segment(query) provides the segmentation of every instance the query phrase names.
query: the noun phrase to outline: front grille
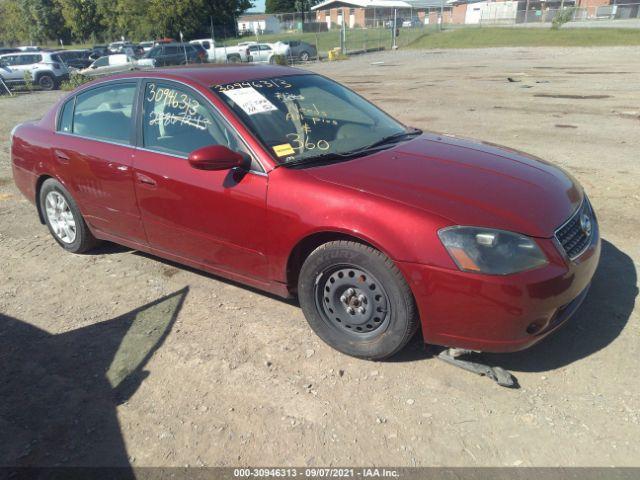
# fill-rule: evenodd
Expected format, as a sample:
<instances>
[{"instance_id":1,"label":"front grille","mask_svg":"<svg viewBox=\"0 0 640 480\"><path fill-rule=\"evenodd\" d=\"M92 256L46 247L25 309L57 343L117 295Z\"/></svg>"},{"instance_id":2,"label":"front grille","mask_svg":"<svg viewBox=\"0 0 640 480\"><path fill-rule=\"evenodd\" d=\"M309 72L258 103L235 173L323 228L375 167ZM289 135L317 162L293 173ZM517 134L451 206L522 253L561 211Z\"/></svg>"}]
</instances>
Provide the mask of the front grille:
<instances>
[{"instance_id":1,"label":"front grille","mask_svg":"<svg viewBox=\"0 0 640 480\"><path fill-rule=\"evenodd\" d=\"M556 231L555 236L558 241L569 258L572 260L578 257L586 250L590 243L596 229L596 221L586 196L582 204L569 220Z\"/></svg>"}]
</instances>

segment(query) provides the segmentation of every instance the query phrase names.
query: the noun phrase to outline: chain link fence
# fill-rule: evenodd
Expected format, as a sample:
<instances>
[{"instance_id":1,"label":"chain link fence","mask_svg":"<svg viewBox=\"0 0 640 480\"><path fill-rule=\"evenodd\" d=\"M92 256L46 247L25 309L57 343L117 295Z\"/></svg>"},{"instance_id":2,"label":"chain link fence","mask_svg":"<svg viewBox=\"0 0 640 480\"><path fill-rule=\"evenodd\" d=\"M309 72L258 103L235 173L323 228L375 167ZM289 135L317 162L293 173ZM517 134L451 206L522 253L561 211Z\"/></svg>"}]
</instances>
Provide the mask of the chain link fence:
<instances>
[{"instance_id":1,"label":"chain link fence","mask_svg":"<svg viewBox=\"0 0 640 480\"><path fill-rule=\"evenodd\" d=\"M349 55L405 47L426 34L444 29L483 25L510 26L551 23L561 11L571 10L571 21L640 19L640 3L629 3L603 6L575 7L573 0L567 0L558 8L549 8L550 3L538 0L486 1L454 5L443 2L439 6L418 9L404 8L334 8L327 10L274 14L247 14L239 17L235 25L218 26L212 23L211 35L215 40L215 47L224 50L224 57L244 58L248 55L233 56L226 53L238 48L249 49L251 43L268 44L277 52L289 51L289 62L326 59L332 51L345 55ZM284 43L292 47L288 50L283 47Z\"/></svg>"},{"instance_id":2,"label":"chain link fence","mask_svg":"<svg viewBox=\"0 0 640 480\"><path fill-rule=\"evenodd\" d=\"M429 31L440 28L440 21L434 15L420 14L410 9L386 9L344 9L348 14L343 15L327 14L323 12L303 12L279 14L258 14L239 16L236 29L232 30L228 27L213 28L217 47L231 47L249 42L266 43L272 45L281 42L302 42L313 47L313 53L310 59L320 59L328 57L330 51L337 49L341 54L348 55L403 47L408 45Z\"/></svg>"}]
</instances>

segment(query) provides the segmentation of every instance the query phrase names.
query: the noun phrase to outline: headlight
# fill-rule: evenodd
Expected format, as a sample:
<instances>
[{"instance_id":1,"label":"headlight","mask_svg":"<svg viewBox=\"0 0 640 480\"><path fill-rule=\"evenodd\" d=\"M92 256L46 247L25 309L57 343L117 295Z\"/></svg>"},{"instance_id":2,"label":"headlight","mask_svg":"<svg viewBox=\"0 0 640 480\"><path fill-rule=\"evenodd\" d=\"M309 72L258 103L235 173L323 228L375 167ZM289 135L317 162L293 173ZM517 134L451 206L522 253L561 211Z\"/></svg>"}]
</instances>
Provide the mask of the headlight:
<instances>
[{"instance_id":1,"label":"headlight","mask_svg":"<svg viewBox=\"0 0 640 480\"><path fill-rule=\"evenodd\" d=\"M516 233L500 230L477 227L455 226L439 230L438 234L443 244L459 268L464 271L497 275L505 275L539 267L548 263L544 254L533 239Z\"/></svg>"}]
</instances>

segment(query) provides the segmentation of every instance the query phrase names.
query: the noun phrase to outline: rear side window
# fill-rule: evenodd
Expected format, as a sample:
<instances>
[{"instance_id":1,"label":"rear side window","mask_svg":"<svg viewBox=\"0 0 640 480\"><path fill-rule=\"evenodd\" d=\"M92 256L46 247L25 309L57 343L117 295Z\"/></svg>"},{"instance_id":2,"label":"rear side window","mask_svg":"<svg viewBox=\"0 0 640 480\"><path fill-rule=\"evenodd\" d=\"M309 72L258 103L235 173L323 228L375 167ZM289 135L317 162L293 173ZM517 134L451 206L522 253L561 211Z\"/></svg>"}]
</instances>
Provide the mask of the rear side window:
<instances>
[{"instance_id":1,"label":"rear side window","mask_svg":"<svg viewBox=\"0 0 640 480\"><path fill-rule=\"evenodd\" d=\"M211 44L207 41L206 41L202 43L202 47L207 50L211 48L210 45Z\"/></svg>"},{"instance_id":2,"label":"rear side window","mask_svg":"<svg viewBox=\"0 0 640 480\"><path fill-rule=\"evenodd\" d=\"M40 60L38 59L39 55L22 54L24 55L19 55L17 59L14 64L15 65L28 65L39 62Z\"/></svg>"},{"instance_id":3,"label":"rear side window","mask_svg":"<svg viewBox=\"0 0 640 480\"><path fill-rule=\"evenodd\" d=\"M59 120L58 131L69 133L73 132L72 131L73 117L73 112L75 101L75 97L68 101L67 101L63 107Z\"/></svg>"},{"instance_id":4,"label":"rear side window","mask_svg":"<svg viewBox=\"0 0 640 480\"><path fill-rule=\"evenodd\" d=\"M93 65L96 67L103 67L108 65L109 63L109 57L107 56L103 57L101 57L97 60L95 61Z\"/></svg>"},{"instance_id":5,"label":"rear side window","mask_svg":"<svg viewBox=\"0 0 640 480\"><path fill-rule=\"evenodd\" d=\"M110 85L93 89L77 96L75 110L73 117L73 133L89 138L102 139L124 144L130 144L132 128L132 113L136 88L136 84L120 84L118 85Z\"/></svg>"}]
</instances>

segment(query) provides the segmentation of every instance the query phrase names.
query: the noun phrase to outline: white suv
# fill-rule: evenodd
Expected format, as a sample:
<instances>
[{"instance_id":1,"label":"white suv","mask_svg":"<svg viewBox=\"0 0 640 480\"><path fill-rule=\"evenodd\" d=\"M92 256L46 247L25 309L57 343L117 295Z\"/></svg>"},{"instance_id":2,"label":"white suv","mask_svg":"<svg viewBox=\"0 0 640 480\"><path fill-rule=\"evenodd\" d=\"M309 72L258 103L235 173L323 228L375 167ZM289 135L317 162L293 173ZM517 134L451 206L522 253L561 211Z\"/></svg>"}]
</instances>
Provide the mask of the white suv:
<instances>
[{"instance_id":1,"label":"white suv","mask_svg":"<svg viewBox=\"0 0 640 480\"><path fill-rule=\"evenodd\" d=\"M7 85L14 84L24 84L25 80L25 72L29 72L31 76L32 82L38 85L44 90L52 90L59 87L61 82L69 78L69 70L58 54L44 51L36 52L23 52L0 55L0 77Z\"/></svg>"}]
</instances>

